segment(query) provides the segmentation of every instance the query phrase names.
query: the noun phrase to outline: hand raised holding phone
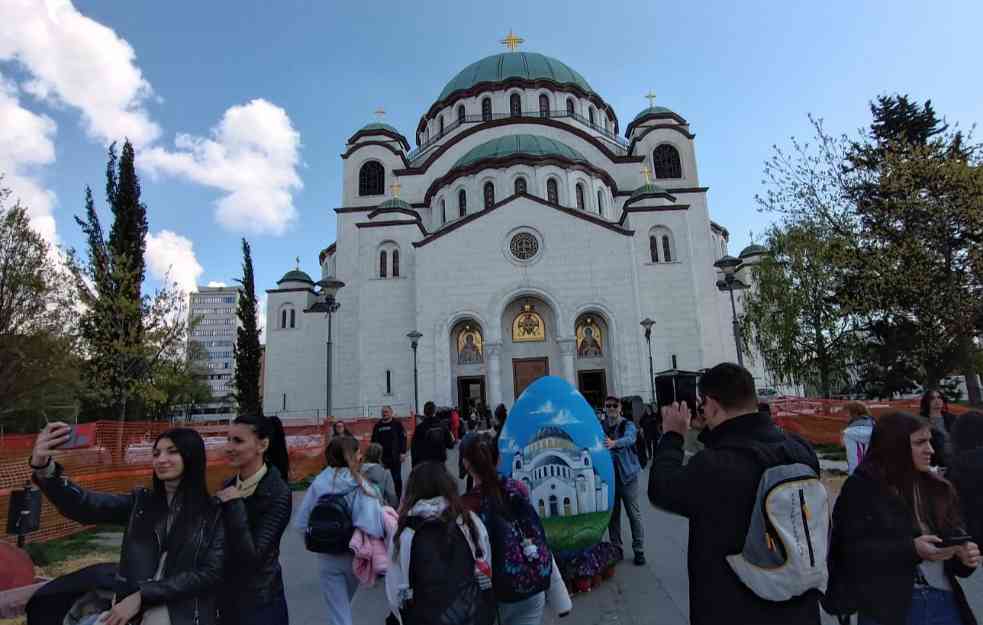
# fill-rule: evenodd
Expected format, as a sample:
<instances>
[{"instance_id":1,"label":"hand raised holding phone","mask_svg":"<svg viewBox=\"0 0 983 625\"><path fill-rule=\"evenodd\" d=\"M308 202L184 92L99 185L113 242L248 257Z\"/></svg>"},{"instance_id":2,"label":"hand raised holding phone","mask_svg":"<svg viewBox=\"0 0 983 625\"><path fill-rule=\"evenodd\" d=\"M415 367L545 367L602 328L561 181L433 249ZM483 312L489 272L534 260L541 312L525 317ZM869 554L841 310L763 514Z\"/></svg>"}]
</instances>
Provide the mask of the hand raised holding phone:
<instances>
[{"instance_id":1,"label":"hand raised holding phone","mask_svg":"<svg viewBox=\"0 0 983 625\"><path fill-rule=\"evenodd\" d=\"M52 451L59 448L69 442L73 436L73 427L63 422L51 422L46 425L37 436L30 461L31 465L37 467L42 467L47 465L50 460Z\"/></svg>"}]
</instances>

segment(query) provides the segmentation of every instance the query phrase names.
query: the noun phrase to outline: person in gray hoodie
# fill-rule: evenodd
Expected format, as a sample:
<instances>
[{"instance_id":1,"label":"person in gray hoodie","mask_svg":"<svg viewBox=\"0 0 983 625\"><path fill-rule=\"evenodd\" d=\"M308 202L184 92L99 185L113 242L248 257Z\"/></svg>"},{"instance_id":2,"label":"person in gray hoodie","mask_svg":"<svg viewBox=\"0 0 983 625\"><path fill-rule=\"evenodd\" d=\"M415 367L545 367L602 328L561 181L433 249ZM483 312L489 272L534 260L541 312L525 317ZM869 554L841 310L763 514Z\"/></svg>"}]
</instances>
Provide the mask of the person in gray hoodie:
<instances>
[{"instance_id":1,"label":"person in gray hoodie","mask_svg":"<svg viewBox=\"0 0 983 625\"><path fill-rule=\"evenodd\" d=\"M327 468L318 475L309 488L295 517L295 528L303 535L306 531L311 513L320 498L324 495L346 493L354 527L375 538L384 538L384 530L382 504L374 489L361 475L358 466L358 442L354 437L340 436L331 440L326 451ZM353 571L353 553L343 554L317 554L321 589L328 613L327 621L333 625L352 625L351 603L359 584L358 580Z\"/></svg>"},{"instance_id":2,"label":"person in gray hoodie","mask_svg":"<svg viewBox=\"0 0 983 625\"><path fill-rule=\"evenodd\" d=\"M398 508L399 502L395 489L395 485L391 472L382 464L383 448L380 443L371 443L364 454L361 472L370 483L377 487L384 503L393 508Z\"/></svg>"}]
</instances>

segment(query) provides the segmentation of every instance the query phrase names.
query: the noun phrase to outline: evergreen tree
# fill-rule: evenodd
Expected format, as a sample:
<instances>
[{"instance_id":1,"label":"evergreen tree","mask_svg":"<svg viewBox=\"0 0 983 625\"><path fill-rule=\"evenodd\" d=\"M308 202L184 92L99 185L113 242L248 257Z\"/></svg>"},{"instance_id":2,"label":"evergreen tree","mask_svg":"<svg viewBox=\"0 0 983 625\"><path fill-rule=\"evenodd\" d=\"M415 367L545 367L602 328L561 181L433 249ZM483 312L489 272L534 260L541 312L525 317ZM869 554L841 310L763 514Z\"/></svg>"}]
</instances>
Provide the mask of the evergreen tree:
<instances>
[{"instance_id":1,"label":"evergreen tree","mask_svg":"<svg viewBox=\"0 0 983 625\"><path fill-rule=\"evenodd\" d=\"M243 237L242 242L243 264L243 278L237 281L240 285L240 295L237 312L239 323L234 351L236 363L235 380L235 396L237 400L239 414L262 414L261 390L259 386L260 371L262 354L259 339L259 330L257 320L257 302L255 290L253 269L250 244Z\"/></svg>"}]
</instances>

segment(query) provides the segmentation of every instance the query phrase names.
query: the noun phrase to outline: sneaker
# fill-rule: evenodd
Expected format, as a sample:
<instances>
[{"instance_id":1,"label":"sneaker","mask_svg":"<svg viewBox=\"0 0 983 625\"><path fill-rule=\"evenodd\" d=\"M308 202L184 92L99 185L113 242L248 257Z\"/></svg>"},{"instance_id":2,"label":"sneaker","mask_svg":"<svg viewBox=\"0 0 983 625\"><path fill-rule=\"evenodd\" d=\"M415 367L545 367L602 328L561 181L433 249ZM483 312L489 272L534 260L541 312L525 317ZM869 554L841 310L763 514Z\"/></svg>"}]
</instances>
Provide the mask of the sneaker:
<instances>
[{"instance_id":1,"label":"sneaker","mask_svg":"<svg viewBox=\"0 0 983 625\"><path fill-rule=\"evenodd\" d=\"M634 556L634 565L641 566L646 564L646 560L643 552L636 552Z\"/></svg>"}]
</instances>

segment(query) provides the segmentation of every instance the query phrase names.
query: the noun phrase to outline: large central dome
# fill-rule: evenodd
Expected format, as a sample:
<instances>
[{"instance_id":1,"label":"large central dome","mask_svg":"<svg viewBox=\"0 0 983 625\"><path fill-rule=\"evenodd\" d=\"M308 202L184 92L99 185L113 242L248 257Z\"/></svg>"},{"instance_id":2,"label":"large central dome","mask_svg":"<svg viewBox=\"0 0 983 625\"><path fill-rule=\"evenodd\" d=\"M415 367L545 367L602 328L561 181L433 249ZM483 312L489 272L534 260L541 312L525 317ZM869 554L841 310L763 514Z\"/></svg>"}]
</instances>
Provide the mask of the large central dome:
<instances>
[{"instance_id":1,"label":"large central dome","mask_svg":"<svg viewBox=\"0 0 983 625\"><path fill-rule=\"evenodd\" d=\"M526 155L536 157L559 157L570 161L587 163L587 159L579 152L563 143L546 137L524 134L515 134L496 138L474 147L458 160L452 169L464 168L483 160L502 158L515 155Z\"/></svg>"},{"instance_id":2,"label":"large central dome","mask_svg":"<svg viewBox=\"0 0 983 625\"><path fill-rule=\"evenodd\" d=\"M467 66L446 84L437 101L441 101L456 91L468 89L479 83L492 82L500 82L513 78L532 80L544 80L559 84L570 84L575 85L589 94L594 94L593 90L584 78L577 72L559 60L536 53L526 52L508 52L489 56Z\"/></svg>"}]
</instances>

